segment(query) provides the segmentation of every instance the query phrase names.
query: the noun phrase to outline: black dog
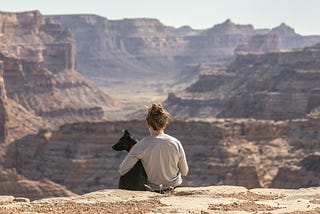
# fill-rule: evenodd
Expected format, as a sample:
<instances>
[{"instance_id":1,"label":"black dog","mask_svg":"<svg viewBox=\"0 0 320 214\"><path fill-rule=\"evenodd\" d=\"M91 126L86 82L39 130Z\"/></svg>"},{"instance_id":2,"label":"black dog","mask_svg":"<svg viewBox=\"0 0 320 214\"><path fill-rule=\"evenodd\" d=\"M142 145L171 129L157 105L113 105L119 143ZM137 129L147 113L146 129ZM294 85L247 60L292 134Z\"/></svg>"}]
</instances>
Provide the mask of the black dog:
<instances>
[{"instance_id":1,"label":"black dog","mask_svg":"<svg viewBox=\"0 0 320 214\"><path fill-rule=\"evenodd\" d=\"M134 190L145 191L146 189L145 184L147 184L147 175L143 167L141 160L140 159L130 171L129 171L124 175L120 177L119 182L119 189ZM126 150L128 153L132 147L137 143L137 140L133 137L130 134L126 129L124 132L123 138L122 136L119 141L114 145L111 147L116 151L121 151Z\"/></svg>"}]
</instances>

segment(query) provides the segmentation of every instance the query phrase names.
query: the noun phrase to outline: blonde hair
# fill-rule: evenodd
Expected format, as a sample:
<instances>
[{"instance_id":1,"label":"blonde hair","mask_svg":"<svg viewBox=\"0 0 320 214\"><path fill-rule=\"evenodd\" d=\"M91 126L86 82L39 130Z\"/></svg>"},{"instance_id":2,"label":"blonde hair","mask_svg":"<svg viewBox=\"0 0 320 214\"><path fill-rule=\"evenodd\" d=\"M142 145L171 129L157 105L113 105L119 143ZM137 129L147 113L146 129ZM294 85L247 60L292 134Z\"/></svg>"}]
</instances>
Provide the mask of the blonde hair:
<instances>
[{"instance_id":1,"label":"blonde hair","mask_svg":"<svg viewBox=\"0 0 320 214\"><path fill-rule=\"evenodd\" d=\"M151 126L153 130L157 131L165 127L168 122L169 118L169 114L160 103L154 103L156 104L152 104L152 106L147 109L147 113L146 118L148 125L149 126Z\"/></svg>"}]
</instances>

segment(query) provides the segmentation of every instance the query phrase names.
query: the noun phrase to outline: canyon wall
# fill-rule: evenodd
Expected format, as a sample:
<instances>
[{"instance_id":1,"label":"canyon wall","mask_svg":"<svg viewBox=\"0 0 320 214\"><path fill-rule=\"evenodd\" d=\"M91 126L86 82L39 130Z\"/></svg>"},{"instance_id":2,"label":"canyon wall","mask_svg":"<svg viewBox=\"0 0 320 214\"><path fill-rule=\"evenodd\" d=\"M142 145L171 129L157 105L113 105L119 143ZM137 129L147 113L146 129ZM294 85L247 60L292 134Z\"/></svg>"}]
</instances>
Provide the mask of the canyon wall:
<instances>
[{"instance_id":1,"label":"canyon wall","mask_svg":"<svg viewBox=\"0 0 320 214\"><path fill-rule=\"evenodd\" d=\"M34 118L42 118L47 127L52 125L56 126L67 122L93 120L103 120L106 116L104 109L109 106L113 105L112 99L97 88L75 70L75 65L76 57L74 40L70 31L66 28L49 18L45 18L39 11L32 11L28 12L14 13L0 12L0 24L1 28L0 41L1 83L1 106L6 103L4 110L1 110L1 125L5 124L4 112L7 111L26 112ZM13 113L11 118L7 118L11 123L21 120ZM30 126L17 130L18 132L24 129L34 129ZM1 133L4 132L5 127L1 127ZM16 126L20 126L19 122L16 122Z\"/></svg>"},{"instance_id":2,"label":"canyon wall","mask_svg":"<svg viewBox=\"0 0 320 214\"><path fill-rule=\"evenodd\" d=\"M61 196L67 197L76 196L76 194L68 190L64 187L47 179L45 179L38 181L29 180L22 176L17 173L15 169L0 170L0 189L1 195L13 195L16 197L26 197L31 200L42 199L40 198L57 197L63 197Z\"/></svg>"},{"instance_id":3,"label":"canyon wall","mask_svg":"<svg viewBox=\"0 0 320 214\"><path fill-rule=\"evenodd\" d=\"M104 86L107 77L119 79L123 81L123 77L130 78L135 77L147 79L155 76L160 79L170 80L170 78L177 76L188 65L203 63L210 63L229 60L234 56L234 52L249 51L257 52L258 51L285 50L313 45L320 41L320 36L303 36L298 34L290 27L283 23L272 29L256 29L251 25L247 25L235 24L229 19L222 23L215 25L211 28L200 30L195 30L187 26L176 28L164 25L159 20L146 18L136 19L111 20L106 18L94 15L78 15L65 15L49 16L70 29L74 36L77 48L77 69L83 74L99 85Z\"/></svg>"},{"instance_id":4,"label":"canyon wall","mask_svg":"<svg viewBox=\"0 0 320 214\"><path fill-rule=\"evenodd\" d=\"M235 52L267 52L281 50L286 50L298 48L302 48L314 45L320 42L319 36L303 36L295 32L295 30L289 26L282 22L280 25L272 29L266 33L252 36L248 42L241 45L236 48Z\"/></svg>"},{"instance_id":5,"label":"canyon wall","mask_svg":"<svg viewBox=\"0 0 320 214\"><path fill-rule=\"evenodd\" d=\"M7 115L6 110L5 103L7 99L5 89L3 75L3 62L0 61L0 142L4 142L6 138L7 133L6 131Z\"/></svg>"},{"instance_id":6,"label":"canyon wall","mask_svg":"<svg viewBox=\"0 0 320 214\"><path fill-rule=\"evenodd\" d=\"M239 185L251 188L259 187L294 188L319 186L319 170L317 166L319 157L320 141L319 129L320 125L319 120L297 120L276 122L264 120L233 120L218 119L210 121L173 121L168 125L167 132L181 140L187 156L190 172L184 179L183 186L202 186L226 184L231 185ZM140 139L148 134L145 121L118 121L120 122L80 123L62 125L58 131L42 130L38 134L27 136L16 141L8 146L3 165L7 168L16 168L18 173L32 180L48 179L66 187L73 192L80 194L100 189L117 188L119 175L118 168L126 153L113 151L111 147L122 135L122 130L127 129L135 136Z\"/></svg>"},{"instance_id":7,"label":"canyon wall","mask_svg":"<svg viewBox=\"0 0 320 214\"><path fill-rule=\"evenodd\" d=\"M218 68L213 67L205 72L200 73L199 80L181 92L169 95L166 104L169 110L174 116L179 118L190 117L210 117L233 118L248 118L282 120L306 117L318 107L320 102L319 97L320 74L319 67L320 46L317 45L306 48L280 52L258 53L246 53L238 54L236 59L225 68Z\"/></svg>"}]
</instances>

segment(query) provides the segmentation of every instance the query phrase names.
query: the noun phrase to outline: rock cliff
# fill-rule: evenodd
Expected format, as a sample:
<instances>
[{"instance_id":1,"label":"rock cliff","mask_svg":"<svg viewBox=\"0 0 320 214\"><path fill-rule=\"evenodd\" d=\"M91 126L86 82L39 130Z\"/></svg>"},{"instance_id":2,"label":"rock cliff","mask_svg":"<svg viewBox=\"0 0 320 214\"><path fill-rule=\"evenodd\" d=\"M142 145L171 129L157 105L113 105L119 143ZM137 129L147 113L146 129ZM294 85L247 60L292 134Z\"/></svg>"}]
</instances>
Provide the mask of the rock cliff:
<instances>
[{"instance_id":1,"label":"rock cliff","mask_svg":"<svg viewBox=\"0 0 320 214\"><path fill-rule=\"evenodd\" d=\"M4 73L3 65L3 61L0 61L0 143L6 143L11 142L24 136L32 133L36 133L39 128L46 126L46 122L41 117L37 117L33 112L27 110L21 105L7 96L6 86L3 75ZM2 147L0 150L2 157L5 151Z\"/></svg>"},{"instance_id":2,"label":"rock cliff","mask_svg":"<svg viewBox=\"0 0 320 214\"><path fill-rule=\"evenodd\" d=\"M201 73L199 80L182 92L169 95L166 104L171 113L177 117L220 117L270 119L279 120L287 119L302 118L308 115L319 107L319 89L320 81L319 62L320 47L317 45L311 47L283 52L257 53L253 53L239 54L235 60L225 68L218 69L214 67L208 72Z\"/></svg>"},{"instance_id":3,"label":"rock cliff","mask_svg":"<svg viewBox=\"0 0 320 214\"><path fill-rule=\"evenodd\" d=\"M113 20L93 15L67 15L63 16L49 16L68 27L74 35L77 47L77 64L79 71L94 81L101 84L103 82L96 79L101 78L105 78L105 76L118 77L125 75L129 77L136 76L143 76L147 78L151 75L155 75L160 78L177 75L186 65L194 63L211 62L232 56L235 48L239 45L247 42L254 35L260 33L260 30L255 29L250 25L241 25L235 24L228 20L209 29L203 30L194 30L186 26L179 28L175 28L164 25L156 19L133 19Z\"/></svg>"},{"instance_id":4,"label":"rock cliff","mask_svg":"<svg viewBox=\"0 0 320 214\"><path fill-rule=\"evenodd\" d=\"M152 19L137 19L109 20L103 17L92 15L68 15L66 16L50 16L55 20L66 26L73 32L77 46L77 66L79 71L94 81L100 83L108 77L121 77L126 76L126 78L139 76L147 74L151 72L156 73L160 71L167 71L169 73L175 65L170 60L185 47L186 43L183 39L176 36L171 28L162 25L158 20Z\"/></svg>"},{"instance_id":5,"label":"rock cliff","mask_svg":"<svg viewBox=\"0 0 320 214\"><path fill-rule=\"evenodd\" d=\"M7 106L6 110L17 107L29 112L35 117L42 118L47 121L48 126L62 124L66 122L90 120L100 120L105 118L104 108L113 104L112 99L97 88L89 81L80 75L75 69L75 61L76 57L74 40L69 30L49 18L45 18L39 11L30 11L32 12L12 13L0 12L0 19L1 32L0 37L0 54L2 87L6 89L1 89L1 107L4 99L7 99L6 104L15 103L13 106ZM0 118L2 125L4 113L2 109ZM10 121L16 120L11 117ZM18 121L15 125L19 126Z\"/></svg>"},{"instance_id":6,"label":"rock cliff","mask_svg":"<svg viewBox=\"0 0 320 214\"><path fill-rule=\"evenodd\" d=\"M3 76L3 64L4 63L0 62L0 142L4 142L7 136L6 126L7 124L7 120L6 103L7 99L6 94L4 81Z\"/></svg>"},{"instance_id":7,"label":"rock cliff","mask_svg":"<svg viewBox=\"0 0 320 214\"><path fill-rule=\"evenodd\" d=\"M251 25L242 25L233 23L229 19L222 23L215 25L211 28L202 30L195 30L187 26L176 28L163 25L159 20L146 18L136 19L110 20L106 18L94 15L59 15L61 16L49 16L68 27L74 35L76 41L77 51L77 67L80 72L101 86L106 85L107 80L104 78L107 76L119 79L124 76L129 77L143 77L147 79L151 76L155 76L160 79L172 77L178 74L188 65L195 63L211 63L225 59L233 56L235 50L240 51L242 50L263 51L298 48L313 45L320 41L320 36L302 36L295 33L293 29L283 23L279 26L272 29L256 29Z\"/></svg>"},{"instance_id":8,"label":"rock cliff","mask_svg":"<svg viewBox=\"0 0 320 214\"><path fill-rule=\"evenodd\" d=\"M265 213L318 214L320 211L320 200L319 196L320 188L308 188L295 190L277 189L248 189L243 187L227 186L210 186L206 187L181 187L176 189L174 193L161 195L156 193L118 190L104 190L93 192L79 196L58 198L52 198L37 200L30 202L24 198L18 198L11 196L0 196L0 211L5 214L14 213L63 213L67 214L80 213L184 213Z\"/></svg>"},{"instance_id":9,"label":"rock cliff","mask_svg":"<svg viewBox=\"0 0 320 214\"><path fill-rule=\"evenodd\" d=\"M142 18L135 19L112 20L94 15L65 15L49 17L68 27L74 36L77 49L77 69L97 85L120 99L126 105L130 95L127 91L135 91L134 97L143 97L131 109L141 109L141 101L148 105L151 99L165 99L164 95L173 92L175 96L170 96L167 102L168 106L175 116L182 118L195 117L214 117L225 111L225 108L232 108L231 97L246 81L244 75L239 72L226 70L227 65L236 57L234 53L241 54L253 53L260 54L264 52L289 50L315 44L320 41L320 36L301 36L284 23L272 29L256 29L251 25L234 24L231 20L227 20L208 29L195 30L187 26L176 28L163 25L159 20ZM294 118L310 113L309 109L305 112L302 106L305 101L304 99L298 109L294 109L289 115L277 116L278 112L273 113L267 112L263 115L253 115L261 108L268 108L263 100L253 104L259 105L250 112L246 110L235 117L252 117L266 119L279 119ZM198 76L200 72L199 81L190 87L184 93L176 92L194 81ZM250 105L261 97L248 97L242 101ZM273 106L278 106L279 102L274 100ZM129 118L134 118L139 114L132 114ZM282 100L282 96L271 98ZM226 111L221 117L229 115ZM118 116L122 119L128 116ZM269 108L262 111L271 111ZM277 58L276 54L270 56ZM117 89L117 93L111 92Z\"/></svg>"},{"instance_id":10,"label":"rock cliff","mask_svg":"<svg viewBox=\"0 0 320 214\"><path fill-rule=\"evenodd\" d=\"M282 22L278 27L272 28L268 33L262 34L252 36L248 42L241 45L236 48L236 52L243 52L241 51L250 52L263 52L281 50L286 50L298 48L302 48L314 45L320 42L320 36L303 36L296 33L294 29Z\"/></svg>"},{"instance_id":11,"label":"rock cliff","mask_svg":"<svg viewBox=\"0 0 320 214\"><path fill-rule=\"evenodd\" d=\"M42 198L55 197L59 197L63 196L68 197L75 196L77 195L68 190L64 187L53 182L48 179L46 179L39 181L35 181L29 180L20 175L14 170L0 170L0 189L1 195L13 195L16 197L25 197L31 200L41 199Z\"/></svg>"},{"instance_id":12,"label":"rock cliff","mask_svg":"<svg viewBox=\"0 0 320 214\"><path fill-rule=\"evenodd\" d=\"M223 184L244 186L248 188L262 187L289 188L295 188L315 186L319 186L319 171L317 166L320 137L319 132L320 125L319 120L308 119L277 122L258 120L230 120L218 119L211 121L172 121L167 128L167 132L181 140L185 149L190 169L190 173L184 180L183 186L203 186ZM37 134L27 136L16 141L8 146L3 165L7 168L16 168L19 173L29 179L36 180L48 178L54 182L67 187L71 191L80 194L106 188L116 188L119 176L117 168L127 153L113 151L111 147L122 135L121 130L126 129L130 130L135 137L141 138L147 134L147 129L144 121L118 121L120 122L78 123L61 126L58 131L43 130Z\"/></svg>"}]
</instances>

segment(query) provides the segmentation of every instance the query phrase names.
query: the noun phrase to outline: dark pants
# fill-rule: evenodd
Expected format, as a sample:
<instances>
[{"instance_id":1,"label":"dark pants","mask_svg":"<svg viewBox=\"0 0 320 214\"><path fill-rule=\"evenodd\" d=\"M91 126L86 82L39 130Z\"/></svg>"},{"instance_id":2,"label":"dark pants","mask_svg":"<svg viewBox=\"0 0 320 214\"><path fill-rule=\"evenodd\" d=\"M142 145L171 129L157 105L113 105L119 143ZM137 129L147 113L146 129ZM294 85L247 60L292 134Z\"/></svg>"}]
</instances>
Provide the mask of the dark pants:
<instances>
[{"instance_id":1,"label":"dark pants","mask_svg":"<svg viewBox=\"0 0 320 214\"><path fill-rule=\"evenodd\" d=\"M169 193L173 193L176 187L171 187L169 188L168 188L160 190L154 190L154 192L162 194Z\"/></svg>"}]
</instances>

